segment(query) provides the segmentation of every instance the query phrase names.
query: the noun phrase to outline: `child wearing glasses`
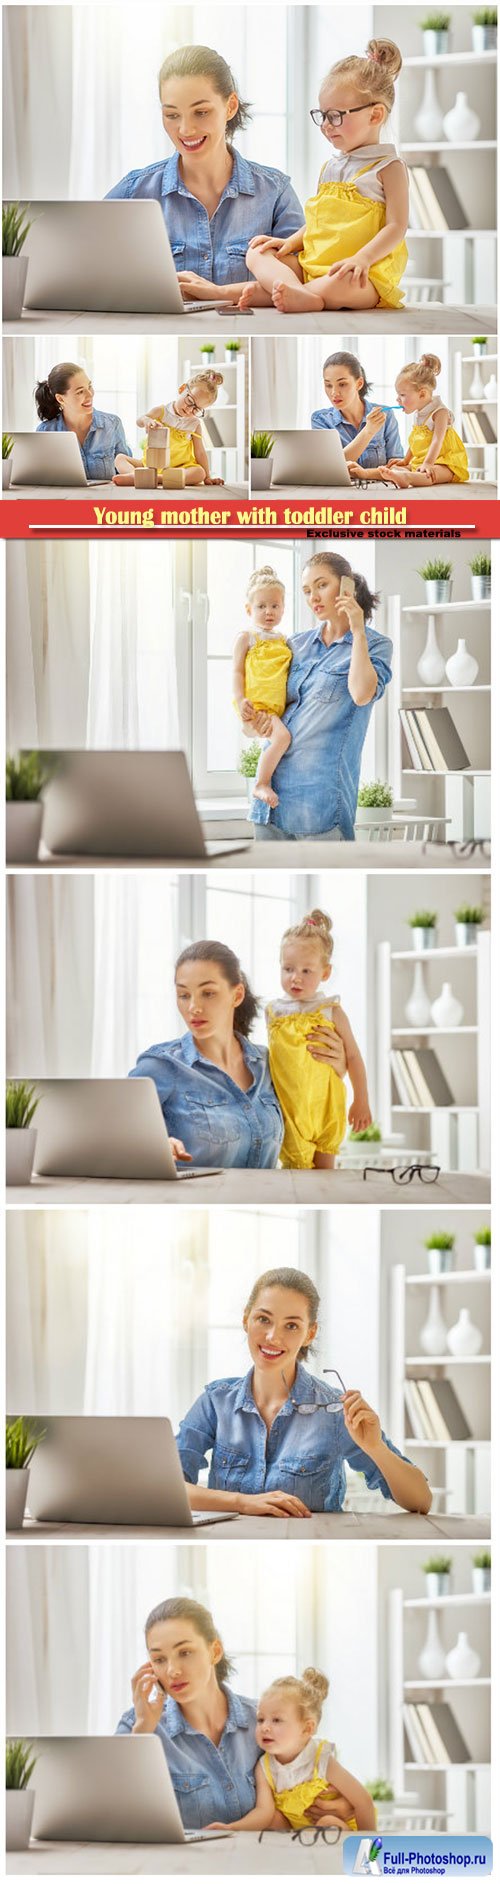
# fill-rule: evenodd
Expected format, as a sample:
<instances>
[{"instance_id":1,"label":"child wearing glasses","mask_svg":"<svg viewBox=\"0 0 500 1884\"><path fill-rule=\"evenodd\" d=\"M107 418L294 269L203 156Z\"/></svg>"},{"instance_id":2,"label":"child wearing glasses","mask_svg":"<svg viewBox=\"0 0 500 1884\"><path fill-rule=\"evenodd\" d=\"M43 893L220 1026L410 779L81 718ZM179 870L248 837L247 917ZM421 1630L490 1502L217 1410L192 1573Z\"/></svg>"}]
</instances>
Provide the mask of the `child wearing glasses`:
<instances>
[{"instance_id":1,"label":"child wearing glasses","mask_svg":"<svg viewBox=\"0 0 500 1884\"><path fill-rule=\"evenodd\" d=\"M414 416L414 423L410 432L407 451L404 457L390 457L386 466L378 466L376 476L401 488L414 488L469 481L469 466L465 445L453 425L453 412L441 399L437 391L437 379L441 369L441 361L437 356L427 353L418 361L404 365L395 383L397 395L403 411ZM369 471L362 475L370 477L375 474Z\"/></svg>"},{"instance_id":2,"label":"child wearing glasses","mask_svg":"<svg viewBox=\"0 0 500 1884\"><path fill-rule=\"evenodd\" d=\"M286 704L287 678L292 656L292 647L280 629L285 603L285 586L271 565L265 565L251 574L246 593L246 611L250 619L250 627L236 638L233 655L233 686L234 702L247 737L255 736L254 714L266 714L270 722L269 741L260 754L253 795L275 808L280 800L271 783L273 772L291 743L291 735L281 720Z\"/></svg>"},{"instance_id":3,"label":"child wearing glasses","mask_svg":"<svg viewBox=\"0 0 500 1884\"><path fill-rule=\"evenodd\" d=\"M350 1025L337 996L321 998L320 985L330 977L333 949L332 925L328 916L318 908L285 932L280 950L281 984L286 996L266 1006L270 1073L284 1118L284 1137L280 1153L281 1166L294 1169L334 1168L336 1153L344 1139L346 1127L346 1097L343 1079L324 1059L325 1030L333 1026L344 1042L348 1072L353 1096L347 1119L356 1131L364 1130L372 1123L365 1066Z\"/></svg>"},{"instance_id":4,"label":"child wearing glasses","mask_svg":"<svg viewBox=\"0 0 500 1884\"><path fill-rule=\"evenodd\" d=\"M381 141L384 127L395 101L394 81L403 65L400 52L391 40L370 40L364 57L352 55L337 62L328 73L319 91L319 109L310 113L331 148L332 155L322 168L316 194L305 205L305 225L287 240L257 236L251 243L245 260L258 285L244 287L238 306L274 304L283 313L344 309L398 308L404 300L399 286L407 263L406 235L409 213L407 170L393 143Z\"/></svg>"},{"instance_id":5,"label":"child wearing glasses","mask_svg":"<svg viewBox=\"0 0 500 1884\"><path fill-rule=\"evenodd\" d=\"M152 408L137 420L137 425L147 433L140 458L117 455L115 483L122 485L134 485L134 469L147 466L158 471L160 481L162 469L166 467L179 472L178 485L214 485L223 483L223 479L211 477L207 455L202 441L201 421L207 408L216 402L218 389L223 383L223 375L212 368L194 374L189 381L180 386L177 397L168 403Z\"/></svg>"},{"instance_id":6,"label":"child wearing glasses","mask_svg":"<svg viewBox=\"0 0 500 1884\"><path fill-rule=\"evenodd\" d=\"M318 1821L322 1828L337 1826L344 1831L373 1830L376 1826L376 1814L372 1799L360 1782L338 1763L335 1748L329 1740L317 1736L323 1703L329 1691L329 1681L320 1671L309 1666L300 1678L284 1676L272 1682L257 1704L256 1741L263 1754L255 1769L256 1805L245 1817L232 1823L232 1830L302 1830L315 1821L309 1817L321 1796L327 1794L332 1809L323 1811Z\"/></svg>"}]
</instances>

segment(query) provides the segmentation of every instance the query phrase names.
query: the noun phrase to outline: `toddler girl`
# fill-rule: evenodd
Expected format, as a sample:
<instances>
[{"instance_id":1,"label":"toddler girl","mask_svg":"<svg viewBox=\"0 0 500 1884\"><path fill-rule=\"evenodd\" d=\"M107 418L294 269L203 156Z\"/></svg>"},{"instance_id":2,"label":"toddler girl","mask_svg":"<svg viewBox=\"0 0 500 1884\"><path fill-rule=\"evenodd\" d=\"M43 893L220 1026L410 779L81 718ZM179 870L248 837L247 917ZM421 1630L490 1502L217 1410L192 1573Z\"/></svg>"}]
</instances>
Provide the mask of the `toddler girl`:
<instances>
[{"instance_id":1,"label":"toddler girl","mask_svg":"<svg viewBox=\"0 0 500 1884\"><path fill-rule=\"evenodd\" d=\"M284 1169L334 1168L335 1155L346 1133L346 1097L343 1079L324 1058L325 1050L320 1031L332 1025L344 1042L353 1099L347 1118L356 1131L365 1129L371 1122L365 1065L337 995L323 1000L318 993L321 983L330 977L333 945L331 920L318 908L284 933L281 949L281 983L287 999L270 1003L266 1009L271 1079L281 1106L285 1130L279 1159Z\"/></svg>"},{"instance_id":2,"label":"toddler girl","mask_svg":"<svg viewBox=\"0 0 500 1884\"><path fill-rule=\"evenodd\" d=\"M277 793L272 789L271 780L276 766L291 743L291 735L281 721L286 705L287 676L292 657L290 644L278 629L284 613L285 588L272 566L266 565L252 574L246 591L246 611L250 619L251 627L239 635L234 646L233 667L234 701L247 738L254 733L253 714L264 712L270 717L272 729L267 747L261 751L253 795L273 807L280 802Z\"/></svg>"},{"instance_id":3,"label":"toddler girl","mask_svg":"<svg viewBox=\"0 0 500 1884\"><path fill-rule=\"evenodd\" d=\"M207 455L202 442L201 421L207 408L215 404L218 389L223 383L223 374L211 369L195 373L188 382L181 384L177 398L168 403L151 409L137 420L137 425L147 432L140 458L118 454L116 461L117 474L113 481L121 485L134 484L134 469L147 465L158 470L160 481L163 465L179 472L178 482L180 486L203 484L213 485L223 483L222 479L211 477Z\"/></svg>"},{"instance_id":4,"label":"toddler girl","mask_svg":"<svg viewBox=\"0 0 500 1884\"><path fill-rule=\"evenodd\" d=\"M379 467L376 476L404 488L415 488L429 484L463 482L469 479L468 459L464 443L453 427L453 412L445 405L436 391L437 377L442 369L439 357L425 353L420 360L406 365L401 371L395 383L400 404L405 412L415 414L415 422L409 436L408 450L403 458L391 458L386 466Z\"/></svg>"},{"instance_id":5,"label":"toddler girl","mask_svg":"<svg viewBox=\"0 0 500 1884\"><path fill-rule=\"evenodd\" d=\"M256 1767L256 1805L244 1818L233 1823L231 1829L284 1829L299 1830L311 1824L310 1811L324 1793L333 1794L330 1810L321 1815L320 1827L335 1826L354 1831L375 1829L376 1817L372 1801L365 1789L337 1760L334 1746L328 1740L317 1738L317 1730L329 1685L327 1678L314 1668L307 1668L300 1679L292 1676L276 1679L262 1696L257 1709L256 1740L264 1755Z\"/></svg>"},{"instance_id":6,"label":"toddler girl","mask_svg":"<svg viewBox=\"0 0 500 1884\"><path fill-rule=\"evenodd\" d=\"M394 103L394 80L402 67L401 55L391 40L370 40L365 57L353 55L336 62L323 82L319 96L320 109L311 113L333 152L321 171L316 195L305 206L305 226L286 240L256 236L247 251L247 265L259 284L257 292L249 283L240 297L239 307L274 304L282 313L349 308L399 307L403 299L399 285L407 263L405 236L408 223L408 182L406 168L392 143L381 142L381 134Z\"/></svg>"}]
</instances>

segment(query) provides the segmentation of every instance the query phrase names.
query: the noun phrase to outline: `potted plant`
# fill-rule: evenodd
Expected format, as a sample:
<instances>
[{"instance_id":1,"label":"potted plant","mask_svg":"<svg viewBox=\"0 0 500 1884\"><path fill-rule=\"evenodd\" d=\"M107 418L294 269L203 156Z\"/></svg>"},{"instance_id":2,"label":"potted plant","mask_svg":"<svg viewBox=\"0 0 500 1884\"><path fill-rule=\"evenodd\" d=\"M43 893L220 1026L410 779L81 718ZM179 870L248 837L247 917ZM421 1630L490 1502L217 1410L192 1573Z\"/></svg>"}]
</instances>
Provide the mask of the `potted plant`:
<instances>
[{"instance_id":1,"label":"potted plant","mask_svg":"<svg viewBox=\"0 0 500 1884\"><path fill-rule=\"evenodd\" d=\"M491 1551L483 1551L474 1556L473 1560L473 1590L475 1594L483 1595L490 1592L491 1588Z\"/></svg>"},{"instance_id":2,"label":"potted plant","mask_svg":"<svg viewBox=\"0 0 500 1884\"><path fill-rule=\"evenodd\" d=\"M14 756L8 754L6 762L6 863L31 863L37 861L42 826L43 808L41 797L47 774L38 753L34 751Z\"/></svg>"},{"instance_id":3,"label":"potted plant","mask_svg":"<svg viewBox=\"0 0 500 1884\"><path fill-rule=\"evenodd\" d=\"M211 358L215 353L216 348L214 342L207 341L200 344L200 351L202 355L206 355L209 364Z\"/></svg>"},{"instance_id":4,"label":"potted plant","mask_svg":"<svg viewBox=\"0 0 500 1884\"><path fill-rule=\"evenodd\" d=\"M478 1229L474 1234L474 1261L475 1269L479 1272L489 1271L491 1264L491 1228L489 1226Z\"/></svg>"},{"instance_id":5,"label":"potted plant","mask_svg":"<svg viewBox=\"0 0 500 1884\"><path fill-rule=\"evenodd\" d=\"M17 1531L22 1529L24 1518L28 1490L30 1462L44 1434L33 1421L20 1416L6 1421L6 1531Z\"/></svg>"},{"instance_id":6,"label":"potted plant","mask_svg":"<svg viewBox=\"0 0 500 1884\"><path fill-rule=\"evenodd\" d=\"M371 783L366 783L360 786L358 793L358 813L363 813L356 818L356 824L361 827L374 826L390 827L392 820L393 794L391 787L378 780Z\"/></svg>"},{"instance_id":7,"label":"potted plant","mask_svg":"<svg viewBox=\"0 0 500 1884\"><path fill-rule=\"evenodd\" d=\"M487 336L477 336L472 338L472 345L474 353L479 357L484 356L487 350Z\"/></svg>"},{"instance_id":8,"label":"potted plant","mask_svg":"<svg viewBox=\"0 0 500 1884\"><path fill-rule=\"evenodd\" d=\"M232 364L236 363L236 358L240 348L240 342L237 340L230 340L225 342L224 351L225 360L227 364Z\"/></svg>"},{"instance_id":9,"label":"potted plant","mask_svg":"<svg viewBox=\"0 0 500 1884\"><path fill-rule=\"evenodd\" d=\"M424 1246L427 1251L429 1272L434 1275L451 1272L453 1266L453 1254L455 1242L455 1235L448 1232L433 1232L425 1239Z\"/></svg>"},{"instance_id":10,"label":"potted plant","mask_svg":"<svg viewBox=\"0 0 500 1884\"><path fill-rule=\"evenodd\" d=\"M451 15L441 12L436 12L426 16L420 23L423 36L424 54L430 58L446 54L449 50L449 31Z\"/></svg>"},{"instance_id":11,"label":"potted plant","mask_svg":"<svg viewBox=\"0 0 500 1884\"><path fill-rule=\"evenodd\" d=\"M480 52L495 50L497 45L497 9L489 8L479 10L473 14L472 23L472 31L473 51Z\"/></svg>"},{"instance_id":12,"label":"potted plant","mask_svg":"<svg viewBox=\"0 0 500 1884\"><path fill-rule=\"evenodd\" d=\"M451 1589L451 1577L452 1559L444 1556L431 1557L422 1567L426 1578L426 1592L427 1600L432 1600L449 1594Z\"/></svg>"},{"instance_id":13,"label":"potted plant","mask_svg":"<svg viewBox=\"0 0 500 1884\"><path fill-rule=\"evenodd\" d=\"M491 556L478 552L471 560L469 566L471 573L472 599L478 601L491 599Z\"/></svg>"},{"instance_id":14,"label":"potted plant","mask_svg":"<svg viewBox=\"0 0 500 1884\"><path fill-rule=\"evenodd\" d=\"M393 1808L395 1796L392 1784L383 1778L378 1778L373 1781L365 1781L365 1788L377 1807L377 1830L388 1832L393 1826Z\"/></svg>"},{"instance_id":15,"label":"potted plant","mask_svg":"<svg viewBox=\"0 0 500 1884\"><path fill-rule=\"evenodd\" d=\"M12 464L11 460L14 442L12 436L8 433L2 433L2 490L8 489L10 485Z\"/></svg>"},{"instance_id":16,"label":"potted plant","mask_svg":"<svg viewBox=\"0 0 500 1884\"><path fill-rule=\"evenodd\" d=\"M31 221L27 220L25 206L16 202L2 205L2 281L3 315L4 321L20 321L24 301L28 263L28 258L23 256L22 251L31 226Z\"/></svg>"},{"instance_id":17,"label":"potted plant","mask_svg":"<svg viewBox=\"0 0 500 1884\"><path fill-rule=\"evenodd\" d=\"M455 922L455 932L456 946L461 947L476 946L478 931L484 920L484 912L481 906L474 906L462 903L454 912Z\"/></svg>"},{"instance_id":18,"label":"potted plant","mask_svg":"<svg viewBox=\"0 0 500 1884\"><path fill-rule=\"evenodd\" d=\"M36 1762L31 1743L25 1740L8 1739L6 1745L6 1851L20 1851L28 1849L30 1840L34 1806L35 1792L28 1787Z\"/></svg>"},{"instance_id":19,"label":"potted plant","mask_svg":"<svg viewBox=\"0 0 500 1884\"><path fill-rule=\"evenodd\" d=\"M430 558L418 572L425 583L427 605L434 607L442 606L450 602L452 597L453 577L452 563L439 557L434 559Z\"/></svg>"},{"instance_id":20,"label":"potted plant","mask_svg":"<svg viewBox=\"0 0 500 1884\"><path fill-rule=\"evenodd\" d=\"M38 1099L35 1086L24 1080L8 1080L6 1087L6 1185L26 1185L30 1183L33 1169L37 1134L31 1123L36 1111Z\"/></svg>"},{"instance_id":21,"label":"potted plant","mask_svg":"<svg viewBox=\"0 0 500 1884\"><path fill-rule=\"evenodd\" d=\"M239 772L247 780L247 791L249 803L253 796L253 789L261 752L261 743L256 739L245 746L241 752L238 767Z\"/></svg>"},{"instance_id":22,"label":"potted plant","mask_svg":"<svg viewBox=\"0 0 500 1884\"><path fill-rule=\"evenodd\" d=\"M408 925L412 932L413 949L418 952L430 950L436 946L437 936L437 912L425 910L417 910L408 919Z\"/></svg>"},{"instance_id":23,"label":"potted plant","mask_svg":"<svg viewBox=\"0 0 500 1884\"><path fill-rule=\"evenodd\" d=\"M251 455L252 465L251 482L253 490L264 490L270 488L272 473L272 456L274 441L274 437L269 431L254 431L251 436Z\"/></svg>"}]
</instances>

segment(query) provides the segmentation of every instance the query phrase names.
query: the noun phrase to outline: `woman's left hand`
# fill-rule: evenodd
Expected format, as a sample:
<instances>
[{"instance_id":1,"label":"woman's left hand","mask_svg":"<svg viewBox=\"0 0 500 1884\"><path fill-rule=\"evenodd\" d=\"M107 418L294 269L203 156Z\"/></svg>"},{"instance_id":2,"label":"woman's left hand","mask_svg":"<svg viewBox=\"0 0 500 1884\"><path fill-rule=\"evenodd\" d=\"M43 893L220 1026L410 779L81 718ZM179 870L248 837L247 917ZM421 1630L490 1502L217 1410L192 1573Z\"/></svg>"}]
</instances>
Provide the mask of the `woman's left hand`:
<instances>
[{"instance_id":1,"label":"woman's left hand","mask_svg":"<svg viewBox=\"0 0 500 1884\"><path fill-rule=\"evenodd\" d=\"M347 616L348 624L353 635L362 631L364 632L365 624L363 612L355 596L347 594L339 595L336 600L335 607L336 613Z\"/></svg>"},{"instance_id":2,"label":"woman's left hand","mask_svg":"<svg viewBox=\"0 0 500 1884\"><path fill-rule=\"evenodd\" d=\"M342 1405L345 1423L348 1434L363 1450L369 1453L377 1448L381 1440L381 1426L379 1416L370 1406L358 1390L348 1390L342 1399Z\"/></svg>"},{"instance_id":3,"label":"woman's left hand","mask_svg":"<svg viewBox=\"0 0 500 1884\"><path fill-rule=\"evenodd\" d=\"M310 1032L307 1036L307 1049L315 1061L332 1066L341 1079L345 1077L347 1070L347 1062L344 1044L340 1036L332 1025L326 1024L312 1027Z\"/></svg>"},{"instance_id":4,"label":"woman's left hand","mask_svg":"<svg viewBox=\"0 0 500 1884\"><path fill-rule=\"evenodd\" d=\"M236 305L244 284L228 284L222 286L206 279L193 271L179 271L178 280L182 295L184 299L209 300L233 300Z\"/></svg>"},{"instance_id":5,"label":"woman's left hand","mask_svg":"<svg viewBox=\"0 0 500 1884\"><path fill-rule=\"evenodd\" d=\"M334 1816L332 1812L332 1807L338 1795L332 1788L319 1795L306 1813L307 1820L312 1824L325 1825L339 1825L344 1831L346 1827L345 1820Z\"/></svg>"}]
</instances>

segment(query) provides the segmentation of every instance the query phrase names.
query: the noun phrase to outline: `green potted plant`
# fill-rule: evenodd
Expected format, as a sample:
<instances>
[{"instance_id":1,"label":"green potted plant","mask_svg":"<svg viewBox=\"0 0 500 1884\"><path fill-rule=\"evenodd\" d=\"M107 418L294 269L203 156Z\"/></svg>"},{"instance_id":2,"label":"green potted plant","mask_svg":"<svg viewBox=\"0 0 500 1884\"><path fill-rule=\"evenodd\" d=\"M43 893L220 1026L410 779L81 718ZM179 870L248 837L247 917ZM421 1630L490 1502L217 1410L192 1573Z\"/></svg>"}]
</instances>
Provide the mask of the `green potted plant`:
<instances>
[{"instance_id":1,"label":"green potted plant","mask_svg":"<svg viewBox=\"0 0 500 1884\"><path fill-rule=\"evenodd\" d=\"M216 349L215 343L211 341L206 341L200 344L200 351L203 356L208 356L204 363L209 364L212 357L215 353Z\"/></svg>"},{"instance_id":2,"label":"green potted plant","mask_svg":"<svg viewBox=\"0 0 500 1884\"><path fill-rule=\"evenodd\" d=\"M488 1225L481 1228L474 1233L474 1265L476 1270L481 1273L490 1270L491 1264L491 1229Z\"/></svg>"},{"instance_id":3,"label":"green potted plant","mask_svg":"<svg viewBox=\"0 0 500 1884\"><path fill-rule=\"evenodd\" d=\"M477 942L478 931L484 920L484 912L481 906L468 905L463 903L454 911L455 923L455 938L457 947L466 947L475 946Z\"/></svg>"},{"instance_id":4,"label":"green potted plant","mask_svg":"<svg viewBox=\"0 0 500 1884\"><path fill-rule=\"evenodd\" d=\"M383 1778L378 1778L372 1781L365 1781L365 1788L377 1807L377 1831L388 1832L392 1829L394 1821L393 1810L395 1797L393 1785Z\"/></svg>"},{"instance_id":5,"label":"green potted plant","mask_svg":"<svg viewBox=\"0 0 500 1884\"><path fill-rule=\"evenodd\" d=\"M348 1134L348 1142L353 1143L382 1143L382 1132L377 1122L373 1122L361 1131L355 1131L352 1127Z\"/></svg>"},{"instance_id":6,"label":"green potted plant","mask_svg":"<svg viewBox=\"0 0 500 1884\"><path fill-rule=\"evenodd\" d=\"M247 791L249 803L253 796L254 784L262 748L259 739L254 739L243 747L238 764L239 773L247 780Z\"/></svg>"},{"instance_id":7,"label":"green potted plant","mask_svg":"<svg viewBox=\"0 0 500 1884\"><path fill-rule=\"evenodd\" d=\"M408 925L412 932L412 941L414 950L419 952L428 951L436 946L437 938L437 912L425 910L416 910L408 919Z\"/></svg>"},{"instance_id":8,"label":"green potted plant","mask_svg":"<svg viewBox=\"0 0 500 1884\"><path fill-rule=\"evenodd\" d=\"M9 433L2 433L2 490L8 489L10 485L12 464L13 438Z\"/></svg>"},{"instance_id":9,"label":"green potted plant","mask_svg":"<svg viewBox=\"0 0 500 1884\"><path fill-rule=\"evenodd\" d=\"M476 356L481 357L485 355L487 350L487 336L476 336L472 338L472 343L473 351Z\"/></svg>"},{"instance_id":10,"label":"green potted plant","mask_svg":"<svg viewBox=\"0 0 500 1884\"><path fill-rule=\"evenodd\" d=\"M22 251L32 223L27 219L25 206L16 202L2 204L2 282L3 316L4 321L20 321L24 302L28 264L28 258L23 255Z\"/></svg>"},{"instance_id":11,"label":"green potted plant","mask_svg":"<svg viewBox=\"0 0 500 1884\"><path fill-rule=\"evenodd\" d=\"M251 485L253 490L264 490L270 488L272 473L272 457L274 441L274 435L267 431L252 431L251 440Z\"/></svg>"},{"instance_id":12,"label":"green potted plant","mask_svg":"<svg viewBox=\"0 0 500 1884\"><path fill-rule=\"evenodd\" d=\"M240 347L240 342L237 340L230 340L225 342L224 353L225 362L230 365L235 364Z\"/></svg>"},{"instance_id":13,"label":"green potted plant","mask_svg":"<svg viewBox=\"0 0 500 1884\"><path fill-rule=\"evenodd\" d=\"M433 1275L437 1275L450 1272L453 1267L454 1255L455 1235L449 1232L437 1231L432 1233L425 1239L424 1246L427 1251L429 1272Z\"/></svg>"},{"instance_id":14,"label":"green potted plant","mask_svg":"<svg viewBox=\"0 0 500 1884\"><path fill-rule=\"evenodd\" d=\"M452 598L453 576L453 567L451 562L439 557L429 559L417 572L425 584L427 605L433 607L440 607L450 602Z\"/></svg>"},{"instance_id":15,"label":"green potted plant","mask_svg":"<svg viewBox=\"0 0 500 1884\"><path fill-rule=\"evenodd\" d=\"M6 1531L18 1531L22 1529L24 1519L29 1479L29 1467L34 1454L43 1436L36 1423L22 1416L6 1420Z\"/></svg>"},{"instance_id":16,"label":"green potted plant","mask_svg":"<svg viewBox=\"0 0 500 1884\"><path fill-rule=\"evenodd\" d=\"M6 1085L6 1184L24 1186L30 1183L33 1169L36 1145L37 1132L32 1123L38 1103L35 1086L24 1080L9 1080Z\"/></svg>"},{"instance_id":17,"label":"green potted plant","mask_svg":"<svg viewBox=\"0 0 500 1884\"><path fill-rule=\"evenodd\" d=\"M25 1851L29 1847L34 1808L35 1792L30 1788L29 1783L37 1761L31 1743L25 1740L8 1739L6 1745L6 1851Z\"/></svg>"},{"instance_id":18,"label":"green potted plant","mask_svg":"<svg viewBox=\"0 0 500 1884\"><path fill-rule=\"evenodd\" d=\"M471 560L469 566L471 574L472 599L476 601L491 600L491 555L477 553Z\"/></svg>"},{"instance_id":19,"label":"green potted plant","mask_svg":"<svg viewBox=\"0 0 500 1884\"><path fill-rule=\"evenodd\" d=\"M445 55L449 50L449 32L451 15L443 12L429 13L420 23L423 37L424 55L429 58Z\"/></svg>"},{"instance_id":20,"label":"green potted plant","mask_svg":"<svg viewBox=\"0 0 500 1884\"><path fill-rule=\"evenodd\" d=\"M497 44L497 8L489 8L476 11L472 17L472 36L473 48L474 52L495 51Z\"/></svg>"},{"instance_id":21,"label":"green potted plant","mask_svg":"<svg viewBox=\"0 0 500 1884\"><path fill-rule=\"evenodd\" d=\"M491 1552L487 1550L477 1554L473 1558L473 1592L478 1595L488 1594L491 1589Z\"/></svg>"},{"instance_id":22,"label":"green potted plant","mask_svg":"<svg viewBox=\"0 0 500 1884\"><path fill-rule=\"evenodd\" d=\"M426 1599L431 1601L450 1594L451 1586L451 1575L452 1561L450 1557L436 1555L432 1557L422 1566L426 1579Z\"/></svg>"},{"instance_id":23,"label":"green potted plant","mask_svg":"<svg viewBox=\"0 0 500 1884\"><path fill-rule=\"evenodd\" d=\"M42 793L47 777L47 772L38 753L34 751L15 755L6 755L6 864L37 862L43 815Z\"/></svg>"},{"instance_id":24,"label":"green potted plant","mask_svg":"<svg viewBox=\"0 0 500 1884\"><path fill-rule=\"evenodd\" d=\"M390 786L377 780L361 784L358 793L358 811L356 819L356 828L362 830L371 826L380 826L388 828L392 822L393 793Z\"/></svg>"}]
</instances>

